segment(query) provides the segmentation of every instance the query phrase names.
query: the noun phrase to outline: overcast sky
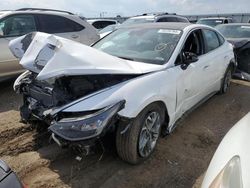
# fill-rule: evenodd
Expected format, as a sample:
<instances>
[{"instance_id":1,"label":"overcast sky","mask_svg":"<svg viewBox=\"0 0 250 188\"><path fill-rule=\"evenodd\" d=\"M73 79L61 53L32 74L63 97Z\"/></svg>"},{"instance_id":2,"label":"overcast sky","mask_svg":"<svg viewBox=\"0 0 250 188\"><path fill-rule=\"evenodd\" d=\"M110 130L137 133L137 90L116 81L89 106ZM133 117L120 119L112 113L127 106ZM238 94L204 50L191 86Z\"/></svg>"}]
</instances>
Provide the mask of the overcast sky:
<instances>
[{"instance_id":1,"label":"overcast sky","mask_svg":"<svg viewBox=\"0 0 250 188\"><path fill-rule=\"evenodd\" d=\"M0 6L2 10L7 9L15 9L25 7L35 7L44 8L61 9L71 11L75 13L78 13L86 17L95 17L99 16L101 12L106 16L115 16L118 14L122 16L130 16L140 14L147 12L174 12L180 14L197 14L220 13L245 13L250 12L250 0L105 0L40 0L0 0Z\"/></svg>"}]
</instances>

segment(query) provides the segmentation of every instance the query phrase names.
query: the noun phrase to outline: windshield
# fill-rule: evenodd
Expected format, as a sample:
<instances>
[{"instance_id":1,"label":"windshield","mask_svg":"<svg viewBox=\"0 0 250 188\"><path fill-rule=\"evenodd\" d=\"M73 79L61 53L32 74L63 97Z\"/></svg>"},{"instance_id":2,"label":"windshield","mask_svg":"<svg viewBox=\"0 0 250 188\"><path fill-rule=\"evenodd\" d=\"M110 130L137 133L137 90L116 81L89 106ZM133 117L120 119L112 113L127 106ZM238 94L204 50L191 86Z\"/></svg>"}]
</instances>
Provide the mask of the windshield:
<instances>
[{"instance_id":1,"label":"windshield","mask_svg":"<svg viewBox=\"0 0 250 188\"><path fill-rule=\"evenodd\" d=\"M201 24L207 25L213 27L214 27L220 24L223 24L223 20L221 19L203 19L205 20L200 20L196 23Z\"/></svg>"},{"instance_id":2,"label":"windshield","mask_svg":"<svg viewBox=\"0 0 250 188\"><path fill-rule=\"evenodd\" d=\"M150 23L154 22L154 18L132 18L128 19L122 23L123 26L126 25L138 24L143 23Z\"/></svg>"},{"instance_id":3,"label":"windshield","mask_svg":"<svg viewBox=\"0 0 250 188\"><path fill-rule=\"evenodd\" d=\"M125 59L129 60L161 65L167 62L171 56L181 36L182 32L181 30L166 29L150 28L133 28L128 29L122 28L124 29L119 29L115 31L95 44L93 47L109 54Z\"/></svg>"},{"instance_id":4,"label":"windshield","mask_svg":"<svg viewBox=\"0 0 250 188\"><path fill-rule=\"evenodd\" d=\"M216 29L220 32L227 38L250 38L250 25L219 25L221 26L217 26Z\"/></svg>"}]
</instances>

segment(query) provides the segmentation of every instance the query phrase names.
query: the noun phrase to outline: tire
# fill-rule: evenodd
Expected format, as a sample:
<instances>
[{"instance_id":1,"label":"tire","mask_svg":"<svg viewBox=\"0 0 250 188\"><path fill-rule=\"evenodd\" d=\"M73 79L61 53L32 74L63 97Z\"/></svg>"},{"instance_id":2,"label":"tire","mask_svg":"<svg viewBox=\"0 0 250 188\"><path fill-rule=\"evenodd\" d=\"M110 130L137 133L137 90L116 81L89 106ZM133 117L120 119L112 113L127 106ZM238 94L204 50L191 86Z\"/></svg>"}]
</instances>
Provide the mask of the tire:
<instances>
[{"instance_id":1,"label":"tire","mask_svg":"<svg viewBox=\"0 0 250 188\"><path fill-rule=\"evenodd\" d=\"M219 92L219 94L223 94L226 93L230 85L231 80L232 76L232 72L233 70L232 66L229 66L227 69L222 81L221 88Z\"/></svg>"},{"instance_id":2,"label":"tire","mask_svg":"<svg viewBox=\"0 0 250 188\"><path fill-rule=\"evenodd\" d=\"M152 154L155 149L158 139L160 136L161 127L163 123L165 116L165 111L159 103L153 103L148 106L135 118L130 126L126 132L122 134L120 133L124 130L124 126L118 126L116 134L116 144L117 152L121 159L131 164L137 164L145 160ZM145 146L145 150L141 149L144 144ZM153 124L154 117L156 117L155 121ZM146 128L149 127L152 125L151 129ZM145 123L147 119L147 124ZM158 131L158 136L156 135Z\"/></svg>"}]
</instances>

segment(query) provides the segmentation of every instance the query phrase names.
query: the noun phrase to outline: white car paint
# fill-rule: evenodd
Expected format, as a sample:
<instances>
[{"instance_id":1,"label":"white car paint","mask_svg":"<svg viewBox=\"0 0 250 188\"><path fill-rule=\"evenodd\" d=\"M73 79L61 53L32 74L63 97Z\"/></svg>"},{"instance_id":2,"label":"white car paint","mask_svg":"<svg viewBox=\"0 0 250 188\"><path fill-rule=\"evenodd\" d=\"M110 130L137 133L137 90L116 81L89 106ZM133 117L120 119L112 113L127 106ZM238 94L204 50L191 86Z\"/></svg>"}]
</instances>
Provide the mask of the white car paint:
<instances>
[{"instance_id":1,"label":"white car paint","mask_svg":"<svg viewBox=\"0 0 250 188\"><path fill-rule=\"evenodd\" d=\"M250 129L250 112L245 117L240 120L226 135L218 147L210 163L206 173L201 187L204 188L214 187L210 185L217 180L215 180L223 169L228 166L228 172L223 172L223 176L220 177L217 181L218 187L223 188L235 188L234 184L237 184L237 188L242 188L240 187L246 188L250 187L250 177L249 179L250 165L249 163L250 159L249 141ZM238 160L234 160L234 164L228 162L237 156Z\"/></svg>"},{"instance_id":2,"label":"white car paint","mask_svg":"<svg viewBox=\"0 0 250 188\"><path fill-rule=\"evenodd\" d=\"M22 50L21 42L24 37L21 37L11 41L9 45L10 45L10 49L17 57L21 58L20 64L26 69L27 69L40 74L37 77L38 80L43 80L48 79L54 77L59 77L67 75L94 74L103 74L107 73L112 74L140 74L155 71L162 69L162 66L159 65L147 64L140 62L133 62L116 57L100 51L88 46L68 40L63 38L48 34L39 32L35 34L34 38L25 54ZM37 59L39 52L48 44L52 44L50 45L56 46L56 51L52 58L46 59L48 57L48 53L39 58L42 60ZM44 67L41 71L33 64L37 64L36 63ZM58 66L58 62L60 62L60 66Z\"/></svg>"},{"instance_id":3,"label":"white car paint","mask_svg":"<svg viewBox=\"0 0 250 188\"><path fill-rule=\"evenodd\" d=\"M50 110L53 113L60 111L70 112L95 110L100 109L121 100L126 100L125 108L118 112L120 116L131 118L135 117L149 104L156 101L162 101L166 106L170 120L169 127L171 128L178 119L188 110L200 101L207 96L220 90L222 79L230 62L234 57L233 48L226 40L223 45L207 54L200 56L198 62L190 64L185 71L179 66L175 65L176 58L180 52L187 37L190 32L196 29L204 28L213 29L209 27L200 25L188 25L183 29L183 33L169 61L163 65L154 65L137 62L131 62L108 55L91 48L62 39L58 37L47 36L43 34L38 34L37 43L34 42L25 53L21 61L22 65L28 69L33 70L34 58L37 54L39 49L44 45L43 41L54 41L57 47L55 51L55 55L38 75L37 79L43 79L51 77L59 77L65 75L94 74L111 73L109 74L122 73L147 73L135 78L89 95L57 109ZM10 45L15 44L14 40Z\"/></svg>"}]
</instances>

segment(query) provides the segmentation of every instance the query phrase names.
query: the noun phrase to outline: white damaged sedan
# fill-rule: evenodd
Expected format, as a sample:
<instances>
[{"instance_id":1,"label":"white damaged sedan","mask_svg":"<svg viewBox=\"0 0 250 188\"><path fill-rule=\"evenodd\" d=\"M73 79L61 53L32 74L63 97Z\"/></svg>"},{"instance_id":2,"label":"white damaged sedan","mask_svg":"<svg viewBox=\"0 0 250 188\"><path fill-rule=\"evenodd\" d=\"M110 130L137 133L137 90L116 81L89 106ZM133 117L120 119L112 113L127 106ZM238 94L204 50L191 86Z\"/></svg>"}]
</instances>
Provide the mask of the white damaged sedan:
<instances>
[{"instance_id":1,"label":"white damaged sedan","mask_svg":"<svg viewBox=\"0 0 250 188\"><path fill-rule=\"evenodd\" d=\"M60 145L72 146L76 145L82 148L88 148L110 131L114 131L116 135L116 145L119 156L129 163L136 164L148 158L154 150L161 132L165 134L172 132L179 118L216 93L222 93L226 92L230 83L231 76L236 66L233 48L216 30L204 25L193 25L185 23L153 23L128 26L117 30L102 39L90 47L56 36L43 33L32 33L14 40L10 42L10 48L14 55L20 59L20 63L27 71L18 77L14 85L14 90L23 95L23 105L20 109L22 119L26 122L40 121L48 124L54 140Z\"/></svg>"}]
</instances>

